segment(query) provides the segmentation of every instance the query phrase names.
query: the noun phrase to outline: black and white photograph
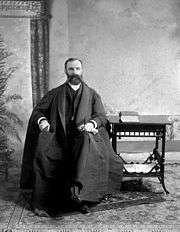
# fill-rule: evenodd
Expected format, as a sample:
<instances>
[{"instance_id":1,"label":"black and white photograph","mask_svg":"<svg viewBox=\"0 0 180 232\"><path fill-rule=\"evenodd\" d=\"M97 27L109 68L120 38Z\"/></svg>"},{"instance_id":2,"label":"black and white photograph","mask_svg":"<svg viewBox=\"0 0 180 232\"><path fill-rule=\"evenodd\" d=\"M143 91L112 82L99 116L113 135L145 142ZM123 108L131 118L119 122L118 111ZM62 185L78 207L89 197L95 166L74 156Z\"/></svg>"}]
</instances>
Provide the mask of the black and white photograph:
<instances>
[{"instance_id":1,"label":"black and white photograph","mask_svg":"<svg viewBox=\"0 0 180 232\"><path fill-rule=\"evenodd\" d=\"M0 232L180 232L180 0L0 0Z\"/></svg>"}]
</instances>

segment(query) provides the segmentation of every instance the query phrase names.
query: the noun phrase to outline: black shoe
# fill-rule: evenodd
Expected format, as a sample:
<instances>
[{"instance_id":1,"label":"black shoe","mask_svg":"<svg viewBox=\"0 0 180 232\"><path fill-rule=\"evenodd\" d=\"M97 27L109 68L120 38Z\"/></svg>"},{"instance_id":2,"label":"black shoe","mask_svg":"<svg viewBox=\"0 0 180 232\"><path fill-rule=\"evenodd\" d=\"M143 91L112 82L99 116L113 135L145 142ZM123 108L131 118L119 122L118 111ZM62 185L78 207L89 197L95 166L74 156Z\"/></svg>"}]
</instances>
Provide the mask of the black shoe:
<instances>
[{"instance_id":1,"label":"black shoe","mask_svg":"<svg viewBox=\"0 0 180 232\"><path fill-rule=\"evenodd\" d=\"M35 214L40 217L49 217L50 215L44 210L40 210L36 208L35 210L34 208L34 214Z\"/></svg>"},{"instance_id":2,"label":"black shoe","mask_svg":"<svg viewBox=\"0 0 180 232\"><path fill-rule=\"evenodd\" d=\"M81 204L78 209L79 212L83 214L86 214L91 212L88 206L84 204Z\"/></svg>"},{"instance_id":3,"label":"black shoe","mask_svg":"<svg viewBox=\"0 0 180 232\"><path fill-rule=\"evenodd\" d=\"M79 196L75 195L74 195L72 199L72 205L75 211L76 209L77 211L83 213L81 214L86 214L90 212L90 211L89 207L80 200Z\"/></svg>"}]
</instances>

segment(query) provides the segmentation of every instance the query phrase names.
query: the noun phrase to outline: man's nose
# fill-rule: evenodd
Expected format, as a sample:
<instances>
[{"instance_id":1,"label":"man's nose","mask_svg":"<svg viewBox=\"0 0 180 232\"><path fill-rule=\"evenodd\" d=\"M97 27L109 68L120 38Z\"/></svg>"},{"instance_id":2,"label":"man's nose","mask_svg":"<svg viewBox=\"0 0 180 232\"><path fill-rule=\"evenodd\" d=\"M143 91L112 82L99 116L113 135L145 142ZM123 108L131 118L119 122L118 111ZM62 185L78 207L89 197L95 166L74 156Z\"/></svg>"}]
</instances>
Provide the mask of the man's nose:
<instances>
[{"instance_id":1,"label":"man's nose","mask_svg":"<svg viewBox=\"0 0 180 232\"><path fill-rule=\"evenodd\" d=\"M78 73L77 69L73 69L72 72L73 74L77 74Z\"/></svg>"}]
</instances>

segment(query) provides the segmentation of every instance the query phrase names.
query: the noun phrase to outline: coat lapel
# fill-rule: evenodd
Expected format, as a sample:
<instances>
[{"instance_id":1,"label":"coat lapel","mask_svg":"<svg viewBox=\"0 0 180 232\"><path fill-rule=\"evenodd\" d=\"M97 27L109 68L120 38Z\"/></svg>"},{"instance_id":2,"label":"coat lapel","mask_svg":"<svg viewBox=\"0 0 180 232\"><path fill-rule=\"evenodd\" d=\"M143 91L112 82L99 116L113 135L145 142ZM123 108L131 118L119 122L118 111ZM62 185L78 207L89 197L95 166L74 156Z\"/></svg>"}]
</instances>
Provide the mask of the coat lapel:
<instances>
[{"instance_id":1,"label":"coat lapel","mask_svg":"<svg viewBox=\"0 0 180 232\"><path fill-rule=\"evenodd\" d=\"M76 116L76 120L75 120L77 125L79 125L86 122L88 113L89 111L89 103L90 91L88 87L89 86L85 86L87 85L83 83L82 86L82 92L80 100L78 107Z\"/></svg>"},{"instance_id":2,"label":"coat lapel","mask_svg":"<svg viewBox=\"0 0 180 232\"><path fill-rule=\"evenodd\" d=\"M58 110L60 117L61 121L65 134L66 134L65 118L65 112L66 106L65 108L66 100L66 84L63 84L61 87L61 88L58 95Z\"/></svg>"},{"instance_id":3,"label":"coat lapel","mask_svg":"<svg viewBox=\"0 0 180 232\"><path fill-rule=\"evenodd\" d=\"M81 85L76 95L74 102L74 113L76 119L77 112L79 105L81 97L82 91L82 85Z\"/></svg>"}]
</instances>

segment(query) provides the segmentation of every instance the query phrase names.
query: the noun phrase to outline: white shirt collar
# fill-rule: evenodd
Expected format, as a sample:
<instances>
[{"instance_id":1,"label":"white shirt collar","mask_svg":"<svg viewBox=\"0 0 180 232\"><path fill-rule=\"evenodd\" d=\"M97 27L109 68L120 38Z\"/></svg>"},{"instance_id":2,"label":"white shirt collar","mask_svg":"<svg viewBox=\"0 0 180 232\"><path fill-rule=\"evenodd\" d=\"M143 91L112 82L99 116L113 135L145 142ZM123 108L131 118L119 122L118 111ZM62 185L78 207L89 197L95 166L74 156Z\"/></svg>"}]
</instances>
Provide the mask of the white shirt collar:
<instances>
[{"instance_id":1,"label":"white shirt collar","mask_svg":"<svg viewBox=\"0 0 180 232\"><path fill-rule=\"evenodd\" d=\"M72 89L76 91L77 90L80 88L81 83L80 83L77 85L73 85L69 83L68 83Z\"/></svg>"}]
</instances>

